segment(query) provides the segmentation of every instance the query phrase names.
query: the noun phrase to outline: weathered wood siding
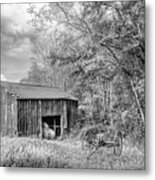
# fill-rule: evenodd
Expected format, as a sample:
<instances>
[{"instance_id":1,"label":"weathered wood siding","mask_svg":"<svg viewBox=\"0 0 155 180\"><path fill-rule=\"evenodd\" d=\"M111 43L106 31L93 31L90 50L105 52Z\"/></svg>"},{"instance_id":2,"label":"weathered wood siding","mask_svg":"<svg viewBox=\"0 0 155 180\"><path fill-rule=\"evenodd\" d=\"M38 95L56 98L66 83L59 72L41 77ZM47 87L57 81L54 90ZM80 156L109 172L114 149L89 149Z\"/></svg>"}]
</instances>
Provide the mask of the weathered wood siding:
<instances>
[{"instance_id":1,"label":"weathered wood siding","mask_svg":"<svg viewBox=\"0 0 155 180\"><path fill-rule=\"evenodd\" d=\"M64 134L64 128L68 127L67 126L66 121L67 120L66 113L66 101L64 100L43 100L41 101L42 107L42 116L49 116L60 115L61 119L60 118L61 126L61 135Z\"/></svg>"},{"instance_id":2,"label":"weathered wood siding","mask_svg":"<svg viewBox=\"0 0 155 180\"><path fill-rule=\"evenodd\" d=\"M74 128L75 124L76 126L77 116L78 106L78 102L76 101L68 100L66 101L67 107L67 112L66 110L67 114L67 122L66 120L68 131L69 131Z\"/></svg>"},{"instance_id":3,"label":"weathered wood siding","mask_svg":"<svg viewBox=\"0 0 155 180\"><path fill-rule=\"evenodd\" d=\"M1 112L0 119L1 125L0 123L1 127L1 133L2 137L4 135L15 135L17 132L17 105L16 96L8 92L5 88L1 87L1 95L0 99L1 107Z\"/></svg>"},{"instance_id":4,"label":"weathered wood siding","mask_svg":"<svg viewBox=\"0 0 155 180\"><path fill-rule=\"evenodd\" d=\"M76 101L68 100L55 100L51 99L53 100L18 100L18 129L19 135L24 136L42 136L42 117L60 115L61 119L60 118L61 126L61 135L62 135L71 128L73 128L77 118L77 103Z\"/></svg>"},{"instance_id":5,"label":"weathered wood siding","mask_svg":"<svg viewBox=\"0 0 155 180\"><path fill-rule=\"evenodd\" d=\"M18 130L19 136L39 136L40 130L40 126L39 121L40 119L39 114L39 101L37 100L18 100Z\"/></svg>"},{"instance_id":6,"label":"weathered wood siding","mask_svg":"<svg viewBox=\"0 0 155 180\"><path fill-rule=\"evenodd\" d=\"M68 133L70 128L74 128L75 122L76 124L77 114L77 105L78 107L77 101L69 100L63 100L59 99L61 100L42 100L42 116L49 116L60 115L61 117L61 134L67 133L65 132L67 131Z\"/></svg>"}]
</instances>

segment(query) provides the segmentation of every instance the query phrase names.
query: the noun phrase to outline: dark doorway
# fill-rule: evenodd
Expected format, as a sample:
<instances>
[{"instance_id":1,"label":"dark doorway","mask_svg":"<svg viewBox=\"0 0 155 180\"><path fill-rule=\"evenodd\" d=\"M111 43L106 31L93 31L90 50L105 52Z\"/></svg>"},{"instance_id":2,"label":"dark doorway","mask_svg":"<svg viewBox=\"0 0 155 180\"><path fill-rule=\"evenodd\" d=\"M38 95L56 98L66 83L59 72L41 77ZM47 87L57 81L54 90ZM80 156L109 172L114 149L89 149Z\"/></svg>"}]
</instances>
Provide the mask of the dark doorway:
<instances>
[{"instance_id":1,"label":"dark doorway","mask_svg":"<svg viewBox=\"0 0 155 180\"><path fill-rule=\"evenodd\" d=\"M61 116L59 115L55 115L57 116L46 116L42 117L42 121L44 124L44 121L47 125L48 123L49 128L53 129L55 131L56 135L56 136L60 136L61 134L61 122L60 124L61 120Z\"/></svg>"}]
</instances>

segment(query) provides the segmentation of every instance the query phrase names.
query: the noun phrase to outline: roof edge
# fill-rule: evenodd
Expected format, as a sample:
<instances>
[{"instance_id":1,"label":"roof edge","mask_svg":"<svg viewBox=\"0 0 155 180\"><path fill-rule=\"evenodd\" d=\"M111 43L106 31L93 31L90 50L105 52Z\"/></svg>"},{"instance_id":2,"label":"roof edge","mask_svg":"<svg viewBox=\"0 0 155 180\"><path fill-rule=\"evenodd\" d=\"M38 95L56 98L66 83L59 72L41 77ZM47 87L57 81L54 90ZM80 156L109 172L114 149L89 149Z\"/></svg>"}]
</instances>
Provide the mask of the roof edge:
<instances>
[{"instance_id":1,"label":"roof edge","mask_svg":"<svg viewBox=\"0 0 155 180\"><path fill-rule=\"evenodd\" d=\"M55 90L53 89L58 90L60 90L61 93L61 90L64 94L65 92L67 96L68 94L68 98L66 97L53 97L49 98L39 97L41 98L33 97L35 98L31 97L30 98L28 97L22 97L18 95L18 94L14 92L14 96L15 95L18 97L16 98L20 100L24 99L22 100L26 99L24 100L29 99L37 99L35 100L39 99L37 100L41 99L39 100L48 99L62 99L71 100L78 101L78 99L70 94L70 93L67 92L58 87L53 87L46 85L36 85L32 84L34 85L29 84L14 82L4 81L0 81L1 88L2 87L6 89L9 89L18 86L20 87L20 85L22 89L22 87L43 88L47 88L53 90L51 89Z\"/></svg>"}]
</instances>

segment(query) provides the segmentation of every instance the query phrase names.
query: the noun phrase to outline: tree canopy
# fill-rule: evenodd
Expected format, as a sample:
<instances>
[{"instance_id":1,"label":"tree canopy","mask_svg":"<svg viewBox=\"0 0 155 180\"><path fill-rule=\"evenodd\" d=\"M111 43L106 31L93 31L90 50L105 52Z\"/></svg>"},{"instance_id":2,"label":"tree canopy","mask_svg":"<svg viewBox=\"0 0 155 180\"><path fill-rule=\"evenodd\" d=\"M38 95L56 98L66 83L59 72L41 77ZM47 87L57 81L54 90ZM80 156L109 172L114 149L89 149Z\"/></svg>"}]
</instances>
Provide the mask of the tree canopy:
<instances>
[{"instance_id":1,"label":"tree canopy","mask_svg":"<svg viewBox=\"0 0 155 180\"><path fill-rule=\"evenodd\" d=\"M30 82L42 84L46 84L52 86L57 86L71 93L79 99L80 107L84 107L88 118L92 121L101 121L110 114L110 120L120 119L113 114L120 114L127 110L128 116L132 116L128 124L133 127L137 123L141 122L140 131L145 121L144 115L145 109L144 87L145 81L145 24L144 20L145 14L145 6L144 1L120 1L110 2L101 2L89 2L51 3L45 3L38 9L35 4L31 4L27 11L32 16L30 23L34 26L36 33L36 37L32 45L33 58L35 62L30 71L27 78L22 82Z\"/></svg>"}]
</instances>

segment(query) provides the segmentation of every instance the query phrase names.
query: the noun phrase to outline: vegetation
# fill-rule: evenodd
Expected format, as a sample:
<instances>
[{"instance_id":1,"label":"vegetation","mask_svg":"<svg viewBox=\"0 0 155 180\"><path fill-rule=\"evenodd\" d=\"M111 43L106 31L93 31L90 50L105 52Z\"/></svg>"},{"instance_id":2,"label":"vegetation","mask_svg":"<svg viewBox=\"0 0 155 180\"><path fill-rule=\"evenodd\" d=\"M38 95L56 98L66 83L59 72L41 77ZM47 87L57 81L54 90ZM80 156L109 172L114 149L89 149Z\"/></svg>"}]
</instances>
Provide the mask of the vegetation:
<instances>
[{"instance_id":1,"label":"vegetation","mask_svg":"<svg viewBox=\"0 0 155 180\"><path fill-rule=\"evenodd\" d=\"M126 169L140 170L144 169L144 155L141 151L134 147L130 147L124 142L123 152L121 157L117 157L113 155L113 148L108 149L104 148L99 149L89 160L87 160L88 152L83 150L81 146L81 141L76 139L56 140L51 141L35 139L25 138L9 138L5 137L1 139L1 166L8 167L32 167L41 168L39 167L46 168L83 168L106 169Z\"/></svg>"},{"instance_id":2,"label":"vegetation","mask_svg":"<svg viewBox=\"0 0 155 180\"><path fill-rule=\"evenodd\" d=\"M109 121L108 123L118 127L123 124L127 138L133 145L144 146L145 130L145 99L144 95L145 73L145 51L144 22L145 8L144 1L118 1L114 2L81 2L59 3L47 3L38 9L35 4L31 4L28 11L32 18L30 22L33 26L36 32L36 37L33 41L32 48L34 63L28 75L27 79L24 79L20 82L27 83L45 84L51 86L56 86L76 96L79 100L79 119L77 123L77 128L80 129L87 124L105 123L105 121Z\"/></svg>"}]
</instances>

